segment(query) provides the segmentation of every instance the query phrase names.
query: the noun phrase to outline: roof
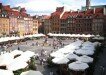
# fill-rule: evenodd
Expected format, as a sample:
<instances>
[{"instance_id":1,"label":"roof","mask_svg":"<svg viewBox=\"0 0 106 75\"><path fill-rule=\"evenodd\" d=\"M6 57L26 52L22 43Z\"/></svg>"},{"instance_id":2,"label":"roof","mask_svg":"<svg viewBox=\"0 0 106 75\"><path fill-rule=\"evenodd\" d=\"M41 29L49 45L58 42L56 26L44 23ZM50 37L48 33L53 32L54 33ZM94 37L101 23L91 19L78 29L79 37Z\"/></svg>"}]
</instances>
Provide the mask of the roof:
<instances>
[{"instance_id":1,"label":"roof","mask_svg":"<svg viewBox=\"0 0 106 75\"><path fill-rule=\"evenodd\" d=\"M81 11L77 13L79 14L78 15L82 16L83 15L85 14L85 11Z\"/></svg>"},{"instance_id":2,"label":"roof","mask_svg":"<svg viewBox=\"0 0 106 75\"><path fill-rule=\"evenodd\" d=\"M59 16L63 13L64 9L64 7L57 7L55 12L52 13L51 16Z\"/></svg>"},{"instance_id":3,"label":"roof","mask_svg":"<svg viewBox=\"0 0 106 75\"><path fill-rule=\"evenodd\" d=\"M90 9L98 8L102 8L106 7L106 5L97 5L95 6L90 6ZM84 6L80 9L83 10L85 11L86 10L86 6Z\"/></svg>"},{"instance_id":4,"label":"roof","mask_svg":"<svg viewBox=\"0 0 106 75\"><path fill-rule=\"evenodd\" d=\"M64 7L57 7L56 10L58 12L63 12L64 11Z\"/></svg>"},{"instance_id":5,"label":"roof","mask_svg":"<svg viewBox=\"0 0 106 75\"><path fill-rule=\"evenodd\" d=\"M44 19L50 19L51 16L45 16Z\"/></svg>"},{"instance_id":6,"label":"roof","mask_svg":"<svg viewBox=\"0 0 106 75\"><path fill-rule=\"evenodd\" d=\"M21 12L25 13L26 11L26 9L25 8L21 8L20 12Z\"/></svg>"},{"instance_id":7,"label":"roof","mask_svg":"<svg viewBox=\"0 0 106 75\"><path fill-rule=\"evenodd\" d=\"M62 16L61 19L67 19L70 14L70 12L69 11L65 12Z\"/></svg>"},{"instance_id":8,"label":"roof","mask_svg":"<svg viewBox=\"0 0 106 75\"><path fill-rule=\"evenodd\" d=\"M8 4L7 6L3 6L3 9L7 11L12 11L12 10Z\"/></svg>"},{"instance_id":9,"label":"roof","mask_svg":"<svg viewBox=\"0 0 106 75\"><path fill-rule=\"evenodd\" d=\"M21 14L20 12L21 16L26 17L28 16L27 13L21 12Z\"/></svg>"},{"instance_id":10,"label":"roof","mask_svg":"<svg viewBox=\"0 0 106 75\"><path fill-rule=\"evenodd\" d=\"M61 12L55 12L50 15L52 16L59 16L63 13Z\"/></svg>"},{"instance_id":11,"label":"roof","mask_svg":"<svg viewBox=\"0 0 106 75\"><path fill-rule=\"evenodd\" d=\"M71 16L75 16L78 15L78 11L73 11L71 14Z\"/></svg>"},{"instance_id":12,"label":"roof","mask_svg":"<svg viewBox=\"0 0 106 75\"><path fill-rule=\"evenodd\" d=\"M20 16L20 13L17 11L13 11L14 16Z\"/></svg>"},{"instance_id":13,"label":"roof","mask_svg":"<svg viewBox=\"0 0 106 75\"><path fill-rule=\"evenodd\" d=\"M89 9L86 11L85 12L86 16L88 14L93 14L94 12L94 10L93 9Z\"/></svg>"},{"instance_id":14,"label":"roof","mask_svg":"<svg viewBox=\"0 0 106 75\"><path fill-rule=\"evenodd\" d=\"M96 8L95 11L95 13L103 13L103 8Z\"/></svg>"}]
</instances>

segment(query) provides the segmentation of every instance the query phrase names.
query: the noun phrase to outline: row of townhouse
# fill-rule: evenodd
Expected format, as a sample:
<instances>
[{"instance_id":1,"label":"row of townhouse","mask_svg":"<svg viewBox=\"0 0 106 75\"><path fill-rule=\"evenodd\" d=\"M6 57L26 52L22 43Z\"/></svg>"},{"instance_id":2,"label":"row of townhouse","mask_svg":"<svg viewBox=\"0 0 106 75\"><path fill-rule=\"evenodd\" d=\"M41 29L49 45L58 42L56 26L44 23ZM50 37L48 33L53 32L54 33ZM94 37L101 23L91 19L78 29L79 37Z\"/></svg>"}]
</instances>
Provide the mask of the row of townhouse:
<instances>
[{"instance_id":1,"label":"row of townhouse","mask_svg":"<svg viewBox=\"0 0 106 75\"><path fill-rule=\"evenodd\" d=\"M10 8L10 5L2 5L2 3L0 3L0 36L4 35L9 36L14 36L12 35L17 36L22 36L30 34L34 34L38 33L38 20L35 18L26 13L26 12L25 8L18 7L12 8Z\"/></svg>"},{"instance_id":2,"label":"row of townhouse","mask_svg":"<svg viewBox=\"0 0 106 75\"><path fill-rule=\"evenodd\" d=\"M64 33L79 34L95 34L106 35L106 5L102 5L101 7L97 6L93 6L93 7L94 8L85 10L71 11L64 11L64 7L57 7L55 12L51 13L51 14L49 18L45 18L45 21L44 25L45 29L43 30L45 30L45 34L52 33Z\"/></svg>"}]
</instances>

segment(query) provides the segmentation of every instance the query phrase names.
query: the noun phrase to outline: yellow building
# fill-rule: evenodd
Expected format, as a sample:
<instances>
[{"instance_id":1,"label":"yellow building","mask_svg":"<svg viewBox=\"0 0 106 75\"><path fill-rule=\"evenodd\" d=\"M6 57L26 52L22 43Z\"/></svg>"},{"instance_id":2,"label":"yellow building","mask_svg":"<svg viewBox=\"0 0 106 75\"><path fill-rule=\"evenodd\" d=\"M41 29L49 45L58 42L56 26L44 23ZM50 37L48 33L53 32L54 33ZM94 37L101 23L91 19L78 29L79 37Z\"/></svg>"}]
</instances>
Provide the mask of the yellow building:
<instances>
[{"instance_id":1,"label":"yellow building","mask_svg":"<svg viewBox=\"0 0 106 75\"><path fill-rule=\"evenodd\" d=\"M38 32L38 20L34 18L33 19L33 34L37 34Z\"/></svg>"},{"instance_id":2,"label":"yellow building","mask_svg":"<svg viewBox=\"0 0 106 75\"><path fill-rule=\"evenodd\" d=\"M9 19L6 14L2 14L1 12L0 17L0 33L1 37L3 35L9 35Z\"/></svg>"},{"instance_id":3,"label":"yellow building","mask_svg":"<svg viewBox=\"0 0 106 75\"><path fill-rule=\"evenodd\" d=\"M18 28L19 36L24 36L25 34L25 25L23 17L18 17L17 21L18 23Z\"/></svg>"},{"instance_id":4,"label":"yellow building","mask_svg":"<svg viewBox=\"0 0 106 75\"><path fill-rule=\"evenodd\" d=\"M32 34L33 34L33 19L30 15L29 17L29 33Z\"/></svg>"}]
</instances>

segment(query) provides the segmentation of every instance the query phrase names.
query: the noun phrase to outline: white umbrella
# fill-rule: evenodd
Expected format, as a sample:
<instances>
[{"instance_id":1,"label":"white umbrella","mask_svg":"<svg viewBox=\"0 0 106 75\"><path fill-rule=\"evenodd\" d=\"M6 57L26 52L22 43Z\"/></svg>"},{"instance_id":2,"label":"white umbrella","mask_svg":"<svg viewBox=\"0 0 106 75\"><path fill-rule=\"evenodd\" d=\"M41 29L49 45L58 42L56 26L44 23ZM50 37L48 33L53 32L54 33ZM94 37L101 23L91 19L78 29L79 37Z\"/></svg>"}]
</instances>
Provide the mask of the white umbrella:
<instances>
[{"instance_id":1,"label":"white umbrella","mask_svg":"<svg viewBox=\"0 0 106 75\"><path fill-rule=\"evenodd\" d=\"M0 55L0 66L5 66L9 64L13 61L13 57L10 53L7 53Z\"/></svg>"},{"instance_id":2,"label":"white umbrella","mask_svg":"<svg viewBox=\"0 0 106 75\"><path fill-rule=\"evenodd\" d=\"M89 41L87 41L83 43L82 46L89 46L93 45L93 43Z\"/></svg>"},{"instance_id":3,"label":"white umbrella","mask_svg":"<svg viewBox=\"0 0 106 75\"><path fill-rule=\"evenodd\" d=\"M84 34L82 34L81 37L86 37L86 35Z\"/></svg>"},{"instance_id":4,"label":"white umbrella","mask_svg":"<svg viewBox=\"0 0 106 75\"><path fill-rule=\"evenodd\" d=\"M88 64L78 61L71 63L68 65L70 70L79 71L83 71L89 67Z\"/></svg>"},{"instance_id":5,"label":"white umbrella","mask_svg":"<svg viewBox=\"0 0 106 75\"><path fill-rule=\"evenodd\" d=\"M32 37L37 37L46 36L44 34L33 34Z\"/></svg>"},{"instance_id":6,"label":"white umbrella","mask_svg":"<svg viewBox=\"0 0 106 75\"><path fill-rule=\"evenodd\" d=\"M93 62L93 58L92 58L88 56L84 55L82 56L77 58L77 60L85 63L89 63Z\"/></svg>"},{"instance_id":7,"label":"white umbrella","mask_svg":"<svg viewBox=\"0 0 106 75\"><path fill-rule=\"evenodd\" d=\"M79 57L75 54L68 54L66 57L70 60L75 60Z\"/></svg>"},{"instance_id":8,"label":"white umbrella","mask_svg":"<svg viewBox=\"0 0 106 75\"><path fill-rule=\"evenodd\" d=\"M9 41L8 38L10 37L2 37L1 39L0 37L0 42L4 42Z\"/></svg>"},{"instance_id":9,"label":"white umbrella","mask_svg":"<svg viewBox=\"0 0 106 75\"><path fill-rule=\"evenodd\" d=\"M88 35L85 35L85 37L92 37L94 36L90 34L86 34Z\"/></svg>"},{"instance_id":10,"label":"white umbrella","mask_svg":"<svg viewBox=\"0 0 106 75\"><path fill-rule=\"evenodd\" d=\"M30 71L23 72L19 75L43 75L40 71L36 71L28 70Z\"/></svg>"},{"instance_id":11,"label":"white umbrella","mask_svg":"<svg viewBox=\"0 0 106 75\"><path fill-rule=\"evenodd\" d=\"M0 69L0 75L14 75L12 71L8 70L6 70Z\"/></svg>"},{"instance_id":12,"label":"white umbrella","mask_svg":"<svg viewBox=\"0 0 106 75\"><path fill-rule=\"evenodd\" d=\"M81 55L93 55L94 53L94 51L90 50L86 50L78 49L80 50L76 50L75 53Z\"/></svg>"},{"instance_id":13,"label":"white umbrella","mask_svg":"<svg viewBox=\"0 0 106 75\"><path fill-rule=\"evenodd\" d=\"M10 53L14 56L20 54L22 54L24 52L19 50L14 50Z\"/></svg>"},{"instance_id":14,"label":"white umbrella","mask_svg":"<svg viewBox=\"0 0 106 75\"><path fill-rule=\"evenodd\" d=\"M52 57L64 57L66 56L62 53L58 51L54 52L49 55Z\"/></svg>"},{"instance_id":15,"label":"white umbrella","mask_svg":"<svg viewBox=\"0 0 106 75\"><path fill-rule=\"evenodd\" d=\"M76 50L74 50L67 47L65 47L58 50L58 51L64 54L72 53Z\"/></svg>"},{"instance_id":16,"label":"white umbrella","mask_svg":"<svg viewBox=\"0 0 106 75\"><path fill-rule=\"evenodd\" d=\"M104 40L105 38L101 36L97 36L92 39L100 40Z\"/></svg>"},{"instance_id":17,"label":"white umbrella","mask_svg":"<svg viewBox=\"0 0 106 75\"><path fill-rule=\"evenodd\" d=\"M7 69L12 71L16 71L17 70L26 68L28 65L26 62L22 61L14 60L15 61L6 66Z\"/></svg>"},{"instance_id":18,"label":"white umbrella","mask_svg":"<svg viewBox=\"0 0 106 75\"><path fill-rule=\"evenodd\" d=\"M22 39L26 38L23 36L18 37L21 39Z\"/></svg>"},{"instance_id":19,"label":"white umbrella","mask_svg":"<svg viewBox=\"0 0 106 75\"><path fill-rule=\"evenodd\" d=\"M71 37L76 37L76 34L72 34Z\"/></svg>"},{"instance_id":20,"label":"white umbrella","mask_svg":"<svg viewBox=\"0 0 106 75\"><path fill-rule=\"evenodd\" d=\"M71 44L66 46L63 48L70 50L71 50L72 54L73 52L73 50L78 49L79 49L79 48L78 44L74 45L75 44Z\"/></svg>"},{"instance_id":21,"label":"white umbrella","mask_svg":"<svg viewBox=\"0 0 106 75\"><path fill-rule=\"evenodd\" d=\"M102 44L98 42L95 42L93 43L95 47L98 45L100 46Z\"/></svg>"},{"instance_id":22,"label":"white umbrella","mask_svg":"<svg viewBox=\"0 0 106 75\"><path fill-rule=\"evenodd\" d=\"M30 57L20 56L16 58L15 59L15 60L27 62L30 60Z\"/></svg>"},{"instance_id":23,"label":"white umbrella","mask_svg":"<svg viewBox=\"0 0 106 75\"><path fill-rule=\"evenodd\" d=\"M93 46L84 46L80 48L83 50L90 50L94 51L95 49L95 47Z\"/></svg>"},{"instance_id":24,"label":"white umbrella","mask_svg":"<svg viewBox=\"0 0 106 75\"><path fill-rule=\"evenodd\" d=\"M60 57L62 58L56 58L52 59L52 62L56 64L67 64L69 61L70 60L64 57Z\"/></svg>"},{"instance_id":25,"label":"white umbrella","mask_svg":"<svg viewBox=\"0 0 106 75\"><path fill-rule=\"evenodd\" d=\"M31 51L27 51L21 54L22 57L29 57L29 58L34 56L35 54L35 53Z\"/></svg>"}]
</instances>

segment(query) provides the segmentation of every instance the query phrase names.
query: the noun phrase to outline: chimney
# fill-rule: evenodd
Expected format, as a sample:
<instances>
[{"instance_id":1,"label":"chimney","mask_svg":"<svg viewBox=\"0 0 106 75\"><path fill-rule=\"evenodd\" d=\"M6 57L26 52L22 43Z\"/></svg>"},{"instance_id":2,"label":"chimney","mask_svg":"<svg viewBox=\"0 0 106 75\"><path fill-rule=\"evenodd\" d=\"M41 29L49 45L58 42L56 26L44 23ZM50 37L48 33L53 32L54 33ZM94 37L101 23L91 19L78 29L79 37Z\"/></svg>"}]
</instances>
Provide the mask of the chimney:
<instances>
[{"instance_id":1,"label":"chimney","mask_svg":"<svg viewBox=\"0 0 106 75\"><path fill-rule=\"evenodd\" d=\"M104 15L106 15L106 7L104 7L103 10Z\"/></svg>"},{"instance_id":2,"label":"chimney","mask_svg":"<svg viewBox=\"0 0 106 75\"><path fill-rule=\"evenodd\" d=\"M64 10L64 6L62 7L57 7L56 10L58 12L63 12Z\"/></svg>"},{"instance_id":3,"label":"chimney","mask_svg":"<svg viewBox=\"0 0 106 75\"><path fill-rule=\"evenodd\" d=\"M90 9L90 0L86 0L86 10Z\"/></svg>"},{"instance_id":4,"label":"chimney","mask_svg":"<svg viewBox=\"0 0 106 75\"><path fill-rule=\"evenodd\" d=\"M78 14L80 11L80 9L77 9Z\"/></svg>"},{"instance_id":5,"label":"chimney","mask_svg":"<svg viewBox=\"0 0 106 75\"><path fill-rule=\"evenodd\" d=\"M93 11L94 15L95 13L95 9L97 8L94 8Z\"/></svg>"},{"instance_id":6,"label":"chimney","mask_svg":"<svg viewBox=\"0 0 106 75\"><path fill-rule=\"evenodd\" d=\"M25 8L21 8L20 12L26 13L26 9Z\"/></svg>"}]
</instances>

